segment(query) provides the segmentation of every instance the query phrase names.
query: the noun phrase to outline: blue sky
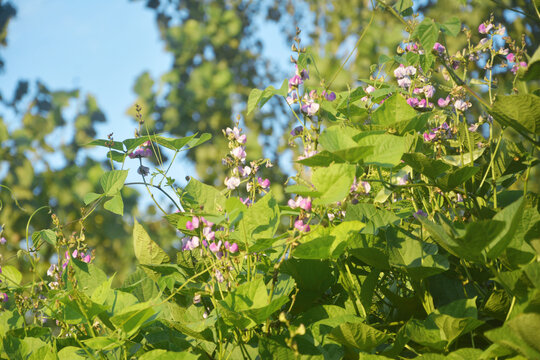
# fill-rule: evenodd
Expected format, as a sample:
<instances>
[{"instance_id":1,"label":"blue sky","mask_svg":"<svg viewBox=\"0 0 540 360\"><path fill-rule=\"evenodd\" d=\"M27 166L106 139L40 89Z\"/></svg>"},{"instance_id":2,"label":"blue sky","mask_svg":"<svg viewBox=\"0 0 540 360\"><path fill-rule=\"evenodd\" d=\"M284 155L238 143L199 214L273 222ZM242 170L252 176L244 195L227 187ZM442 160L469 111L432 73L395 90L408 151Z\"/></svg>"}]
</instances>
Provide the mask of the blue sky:
<instances>
[{"instance_id":1,"label":"blue sky","mask_svg":"<svg viewBox=\"0 0 540 360\"><path fill-rule=\"evenodd\" d=\"M143 3L139 2L100 0L84 1L80 0L20 0L14 2L17 9L17 16L10 24L8 30L8 46L2 51L6 66L4 74L0 75L0 90L9 99L19 79L40 80L52 90L78 88L84 93L91 93L95 95L100 106L107 116L108 123L99 126L99 135L103 136L113 130L117 138L132 136L134 125L125 114L126 109L135 101L135 94L131 91L136 76L145 71L150 71L153 77L157 77L168 69L172 60L171 56L164 52L152 11L145 8Z\"/></svg>"}]
</instances>

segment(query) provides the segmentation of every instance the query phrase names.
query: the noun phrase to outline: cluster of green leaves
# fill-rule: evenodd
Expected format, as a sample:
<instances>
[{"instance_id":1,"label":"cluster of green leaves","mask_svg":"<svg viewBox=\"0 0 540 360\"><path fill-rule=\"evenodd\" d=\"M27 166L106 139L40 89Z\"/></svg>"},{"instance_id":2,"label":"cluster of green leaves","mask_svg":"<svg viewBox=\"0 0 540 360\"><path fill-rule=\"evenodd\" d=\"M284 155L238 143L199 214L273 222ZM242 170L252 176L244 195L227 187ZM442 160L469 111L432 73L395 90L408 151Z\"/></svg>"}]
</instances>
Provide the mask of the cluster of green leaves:
<instances>
[{"instance_id":1,"label":"cluster of green leaves","mask_svg":"<svg viewBox=\"0 0 540 360\"><path fill-rule=\"evenodd\" d=\"M311 198L313 207L309 212L310 230L302 233L292 226L297 216L307 214L279 203L271 191L248 206L230 192L192 179L184 189L172 187L183 210L164 216L174 229L190 237L199 234L186 224L196 215L216 224L216 239L238 243L239 251L215 256L205 246L178 252L174 261L135 219L133 226L133 250L139 265L119 288L99 267L71 255L57 285L51 286L37 274L33 282L24 282L16 266L2 266L0 290L10 296L0 312L0 348L3 357L35 359L120 358L199 359L254 358L313 359L382 359L401 358L440 359L539 358L540 288L540 197L528 188L531 169L538 164L538 96L533 87L539 76L526 72L519 88L531 87L531 94L498 95L493 103L475 102L494 118L489 139L479 138L490 151L478 150L472 144L465 119L459 115L449 120L456 133L448 143L423 141L422 133L448 115L444 110L410 108L398 87L387 82L371 94L373 101L385 103L368 109L360 98L366 95L362 88L338 93L335 101L322 103L318 120L326 126L302 131L315 131L319 153L296 162L311 169L285 192ZM455 21L438 24L427 17L410 35L424 47L424 53L380 59L387 65L421 66L426 73L436 68L438 59L429 51L438 37L457 35ZM128 154L146 141L176 153L207 141L207 135L177 139L149 135L120 142L97 140L93 144L108 147L110 161L123 163ZM111 170L100 177L102 193L88 193L83 200L94 208L105 198L104 208L123 215L122 195L128 170ZM253 90L248 101L248 112L265 103L273 96L286 96L286 83L279 89ZM58 246L54 229L44 229L33 233L34 243ZM350 188L360 180L370 183L372 193L360 195ZM394 10L405 15L412 4L401 0ZM36 256L30 248L25 256ZM529 72L538 66L531 62ZM509 128L517 132L508 137Z\"/></svg>"}]
</instances>

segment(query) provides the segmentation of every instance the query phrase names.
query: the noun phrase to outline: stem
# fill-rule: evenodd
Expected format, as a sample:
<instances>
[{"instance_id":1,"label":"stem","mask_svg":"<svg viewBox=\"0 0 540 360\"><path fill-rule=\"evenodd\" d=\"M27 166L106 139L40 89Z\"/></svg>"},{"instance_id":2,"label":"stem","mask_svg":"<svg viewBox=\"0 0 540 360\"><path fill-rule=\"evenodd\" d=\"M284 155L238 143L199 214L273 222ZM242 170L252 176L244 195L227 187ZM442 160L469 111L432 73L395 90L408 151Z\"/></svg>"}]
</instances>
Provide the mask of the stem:
<instances>
[{"instance_id":1,"label":"stem","mask_svg":"<svg viewBox=\"0 0 540 360\"><path fill-rule=\"evenodd\" d=\"M177 204L171 196L162 188L158 185L149 184L146 181L142 182L131 182L123 184L126 186L133 185L144 185L147 187L151 187L155 188L159 190L169 198L169 199L175 206L179 211L183 212L184 210L181 206ZM152 198L155 202L155 199L151 193ZM166 211L161 210L164 212Z\"/></svg>"}]
</instances>

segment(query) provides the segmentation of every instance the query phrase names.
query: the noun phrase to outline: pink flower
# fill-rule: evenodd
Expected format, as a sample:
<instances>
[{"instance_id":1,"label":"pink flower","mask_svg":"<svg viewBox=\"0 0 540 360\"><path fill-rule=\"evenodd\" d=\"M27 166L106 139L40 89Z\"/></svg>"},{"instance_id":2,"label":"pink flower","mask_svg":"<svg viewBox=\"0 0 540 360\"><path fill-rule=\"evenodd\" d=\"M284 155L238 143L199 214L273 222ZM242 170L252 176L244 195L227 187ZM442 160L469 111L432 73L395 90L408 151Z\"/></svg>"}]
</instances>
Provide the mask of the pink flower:
<instances>
[{"instance_id":1,"label":"pink flower","mask_svg":"<svg viewBox=\"0 0 540 360\"><path fill-rule=\"evenodd\" d=\"M438 99L438 106L441 107L445 107L449 105L451 98L450 100L450 96L447 96L445 99L441 98Z\"/></svg>"},{"instance_id":2,"label":"pink flower","mask_svg":"<svg viewBox=\"0 0 540 360\"><path fill-rule=\"evenodd\" d=\"M472 124L468 129L469 131L474 132L478 129L479 124Z\"/></svg>"},{"instance_id":3,"label":"pink flower","mask_svg":"<svg viewBox=\"0 0 540 360\"><path fill-rule=\"evenodd\" d=\"M239 146L230 151L233 157L241 161L241 162L245 162L246 154L246 153L243 147Z\"/></svg>"},{"instance_id":4,"label":"pink flower","mask_svg":"<svg viewBox=\"0 0 540 360\"><path fill-rule=\"evenodd\" d=\"M506 57L507 61L512 62L512 63L515 62L515 57L514 53L509 53Z\"/></svg>"},{"instance_id":5,"label":"pink flower","mask_svg":"<svg viewBox=\"0 0 540 360\"><path fill-rule=\"evenodd\" d=\"M213 253L217 253L219 250L221 246L222 242L220 240L217 244L213 242L209 246L210 251L215 252Z\"/></svg>"},{"instance_id":6,"label":"pink flower","mask_svg":"<svg viewBox=\"0 0 540 360\"><path fill-rule=\"evenodd\" d=\"M186 229L191 230L197 229L199 226L199 218L195 216L193 216L191 221L187 221L186 225Z\"/></svg>"},{"instance_id":7,"label":"pink flower","mask_svg":"<svg viewBox=\"0 0 540 360\"><path fill-rule=\"evenodd\" d=\"M529 66L528 65L527 63L522 61L522 62L519 63L520 66L525 68Z\"/></svg>"},{"instance_id":8,"label":"pink flower","mask_svg":"<svg viewBox=\"0 0 540 360\"><path fill-rule=\"evenodd\" d=\"M240 176L245 177L250 175L252 171L250 167L249 166L241 167L242 166L238 167L238 171L240 175Z\"/></svg>"},{"instance_id":9,"label":"pink flower","mask_svg":"<svg viewBox=\"0 0 540 360\"><path fill-rule=\"evenodd\" d=\"M303 83L303 82L302 78L298 75L294 75L293 77L289 79L289 89L295 88L299 86L299 85Z\"/></svg>"},{"instance_id":10,"label":"pink flower","mask_svg":"<svg viewBox=\"0 0 540 360\"><path fill-rule=\"evenodd\" d=\"M311 209L312 204L311 203L311 199L309 198L303 198L299 197L298 202L298 206L302 209L309 212Z\"/></svg>"},{"instance_id":11,"label":"pink flower","mask_svg":"<svg viewBox=\"0 0 540 360\"><path fill-rule=\"evenodd\" d=\"M7 302L9 299L8 295L6 294L8 293L0 293L0 298L2 301L3 302Z\"/></svg>"},{"instance_id":12,"label":"pink flower","mask_svg":"<svg viewBox=\"0 0 540 360\"><path fill-rule=\"evenodd\" d=\"M7 240L6 241L5 237L1 237L0 240L0 245L2 245L6 244Z\"/></svg>"},{"instance_id":13,"label":"pink flower","mask_svg":"<svg viewBox=\"0 0 540 360\"><path fill-rule=\"evenodd\" d=\"M298 231L303 232L309 232L310 230L309 224L304 224L302 220L299 219L295 221L294 226Z\"/></svg>"},{"instance_id":14,"label":"pink flower","mask_svg":"<svg viewBox=\"0 0 540 360\"><path fill-rule=\"evenodd\" d=\"M406 73L405 68L403 64L400 64L394 71L394 76L399 79L400 78L402 78L406 76Z\"/></svg>"},{"instance_id":15,"label":"pink flower","mask_svg":"<svg viewBox=\"0 0 540 360\"><path fill-rule=\"evenodd\" d=\"M264 180L260 177L258 177L258 184L264 189L268 188L270 185L270 180L268 179L264 179Z\"/></svg>"},{"instance_id":16,"label":"pink flower","mask_svg":"<svg viewBox=\"0 0 540 360\"><path fill-rule=\"evenodd\" d=\"M429 142L430 142L435 139L437 135L435 135L437 134L430 131L431 132L425 132L423 135L424 141Z\"/></svg>"},{"instance_id":17,"label":"pink flower","mask_svg":"<svg viewBox=\"0 0 540 360\"><path fill-rule=\"evenodd\" d=\"M483 23L479 25L478 29L479 33L483 34L487 34L493 27L493 24L489 23L486 27L485 23Z\"/></svg>"},{"instance_id":18,"label":"pink flower","mask_svg":"<svg viewBox=\"0 0 540 360\"><path fill-rule=\"evenodd\" d=\"M241 202L245 205L249 207L252 204L251 199L247 198L249 197L243 198L241 197L239 198Z\"/></svg>"},{"instance_id":19,"label":"pink flower","mask_svg":"<svg viewBox=\"0 0 540 360\"><path fill-rule=\"evenodd\" d=\"M91 261L91 255L89 254L85 255L87 256L82 257L82 261L86 263L90 263Z\"/></svg>"},{"instance_id":20,"label":"pink flower","mask_svg":"<svg viewBox=\"0 0 540 360\"><path fill-rule=\"evenodd\" d=\"M215 238L215 233L216 232L212 231L211 227L204 227L203 230L203 235L207 241L213 241Z\"/></svg>"},{"instance_id":21,"label":"pink flower","mask_svg":"<svg viewBox=\"0 0 540 360\"><path fill-rule=\"evenodd\" d=\"M372 94L376 89L376 88L370 85L365 89L365 92L368 94Z\"/></svg>"},{"instance_id":22,"label":"pink flower","mask_svg":"<svg viewBox=\"0 0 540 360\"><path fill-rule=\"evenodd\" d=\"M225 241L224 245L225 249L226 249L231 253L236 253L238 251L238 247L237 243L230 244L228 241Z\"/></svg>"}]
</instances>

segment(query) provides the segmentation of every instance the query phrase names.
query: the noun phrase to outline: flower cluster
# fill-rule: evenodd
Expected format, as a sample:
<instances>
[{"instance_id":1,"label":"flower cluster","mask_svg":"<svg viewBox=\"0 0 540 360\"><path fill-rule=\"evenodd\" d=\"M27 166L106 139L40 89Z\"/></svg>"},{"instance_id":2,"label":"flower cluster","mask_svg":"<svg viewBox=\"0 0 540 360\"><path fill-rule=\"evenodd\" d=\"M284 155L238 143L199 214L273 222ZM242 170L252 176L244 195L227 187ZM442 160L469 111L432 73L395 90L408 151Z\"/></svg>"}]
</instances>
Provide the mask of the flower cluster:
<instances>
[{"instance_id":1,"label":"flower cluster","mask_svg":"<svg viewBox=\"0 0 540 360\"><path fill-rule=\"evenodd\" d=\"M299 216L294 223L294 228L301 232L310 232L309 219L309 214L311 211L312 204L310 198L304 198L301 196L299 196L295 199L290 199L288 202L289 207L293 209L300 208L301 212Z\"/></svg>"},{"instance_id":2,"label":"flower cluster","mask_svg":"<svg viewBox=\"0 0 540 360\"><path fill-rule=\"evenodd\" d=\"M223 257L222 247L222 242L220 239L216 244L216 234L213 228L215 224L209 221L203 217L193 216L191 220L186 222L186 229L190 231L198 231L198 236L186 237L182 239L182 251L193 250L202 245L205 248L207 248L219 258ZM230 244L226 240L223 246L228 252L233 253L238 252L238 246L236 243Z\"/></svg>"},{"instance_id":3,"label":"flower cluster","mask_svg":"<svg viewBox=\"0 0 540 360\"><path fill-rule=\"evenodd\" d=\"M132 159L137 158L143 158L152 156L153 153L151 147L151 143L150 141L146 141L138 148L134 151L127 155Z\"/></svg>"}]
</instances>

